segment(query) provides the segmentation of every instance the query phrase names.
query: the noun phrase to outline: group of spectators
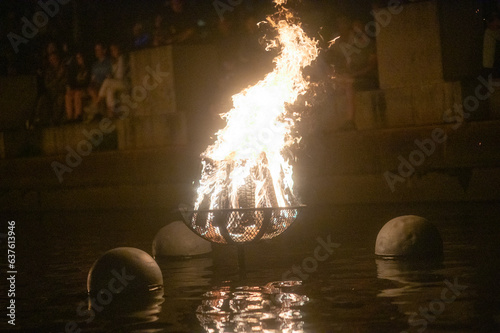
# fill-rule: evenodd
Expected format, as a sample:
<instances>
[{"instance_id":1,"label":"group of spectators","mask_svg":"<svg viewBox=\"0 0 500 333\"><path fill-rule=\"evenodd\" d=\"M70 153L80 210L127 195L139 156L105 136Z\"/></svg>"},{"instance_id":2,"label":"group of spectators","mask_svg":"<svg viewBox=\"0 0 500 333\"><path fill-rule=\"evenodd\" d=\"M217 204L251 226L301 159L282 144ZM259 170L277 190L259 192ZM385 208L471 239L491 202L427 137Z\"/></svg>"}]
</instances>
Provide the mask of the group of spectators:
<instances>
[{"instance_id":1,"label":"group of spectators","mask_svg":"<svg viewBox=\"0 0 500 333\"><path fill-rule=\"evenodd\" d=\"M95 61L91 64L86 58L86 53L80 50L71 51L65 43L61 48L54 42L49 42L46 47L43 56L44 60L41 67L37 72L39 96L36 107L27 124L29 128L36 126L49 126L84 120L84 106L87 116L86 120L92 120L96 115L106 116L111 118L116 116L115 108L117 93L127 90L127 66L125 58L118 43L111 43L108 47L102 43L96 43L94 47Z\"/></svg>"},{"instance_id":2,"label":"group of spectators","mask_svg":"<svg viewBox=\"0 0 500 333\"><path fill-rule=\"evenodd\" d=\"M153 47L175 43L191 42L198 37L197 32L200 22L202 26L207 23L200 21L193 7L189 6L185 0L171 0L166 8L162 7L156 14L154 18L147 20L153 22L152 26L140 21L135 22L132 28L132 48L140 48L153 46Z\"/></svg>"},{"instance_id":3,"label":"group of spectators","mask_svg":"<svg viewBox=\"0 0 500 333\"><path fill-rule=\"evenodd\" d=\"M130 88L130 82L127 52L144 48L175 44L207 42L215 46L219 56L219 76L217 81L222 92L227 92L226 96L238 92L244 84L242 78L257 77L266 63L270 66L272 57L259 40L262 36L257 30L258 16L244 11L242 6L240 12L227 12L224 16L210 22L204 22L186 0L173 0L149 18L142 18L130 24L131 39L128 43L121 35L120 43L112 42L107 45L101 42L93 44L93 51L90 45L83 49L72 48L68 43L58 43L51 41L42 46L41 58L43 59L37 71L39 96L36 108L27 123L28 128L43 126L55 126L67 123L92 120L97 117L117 117L116 104L122 92L127 92Z\"/></svg>"},{"instance_id":4,"label":"group of spectators","mask_svg":"<svg viewBox=\"0 0 500 333\"><path fill-rule=\"evenodd\" d=\"M234 93L242 88L241 78L245 78L248 84L261 73L265 63L270 64L272 57L276 55L265 51L265 43L263 39L264 31L258 31L258 22L264 20L265 16L260 13L265 6L257 4L261 1L254 1L254 5L250 11L243 3L217 13L214 6L209 6L208 10L212 15L211 19L204 13L200 13L201 7L194 7L190 1L184 0L172 0L167 2L167 6L163 6L151 17L137 21L133 24L132 31L131 49L137 49L175 44L210 43L216 47L219 61L219 85L221 90Z\"/></svg>"},{"instance_id":5,"label":"group of spectators","mask_svg":"<svg viewBox=\"0 0 500 333\"><path fill-rule=\"evenodd\" d=\"M28 122L28 127L60 125L64 123L88 120L101 116L112 118L118 116L115 107L121 92L126 92L130 87L126 54L130 50L173 44L193 43L209 41L218 50L219 68L217 80L223 100L248 85L256 82L272 69L272 58L278 54L265 51L265 27L259 30L257 23L263 20L264 14L260 16L256 0L252 11L246 10L245 3L219 13L211 6L213 20L205 20L190 0L171 0L166 2L151 16L130 22L127 39L121 38L121 43L113 42L108 45L95 42L92 53L89 45L86 50L74 50L64 42L61 46L52 41L43 47L43 62L37 72L39 84L39 96L36 108ZM364 28L362 21L343 16L332 19L329 15L320 12L314 7L304 9L303 13L312 13L309 24L319 23L332 33L323 36L325 42L336 36L338 38L332 47L323 46L326 50L324 59L335 78L336 91L347 97L347 120L342 129L354 129L354 96L356 90L377 89L378 79L375 40L370 38L360 42ZM360 44L365 45L354 52L345 51ZM315 22L315 17L320 17L322 22Z\"/></svg>"}]
</instances>

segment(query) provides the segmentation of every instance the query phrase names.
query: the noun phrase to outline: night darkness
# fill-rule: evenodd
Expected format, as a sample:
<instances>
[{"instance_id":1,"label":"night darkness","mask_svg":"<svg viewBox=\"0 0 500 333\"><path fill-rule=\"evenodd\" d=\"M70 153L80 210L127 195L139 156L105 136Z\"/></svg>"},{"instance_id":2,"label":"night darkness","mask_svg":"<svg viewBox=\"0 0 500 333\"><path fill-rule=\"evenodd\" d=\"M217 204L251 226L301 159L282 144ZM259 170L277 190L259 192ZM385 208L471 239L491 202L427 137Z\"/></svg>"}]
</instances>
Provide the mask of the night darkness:
<instances>
[{"instance_id":1,"label":"night darkness","mask_svg":"<svg viewBox=\"0 0 500 333\"><path fill-rule=\"evenodd\" d=\"M98 41L108 42L120 42L125 48L129 45L132 33L132 28L135 22L142 22L147 30L151 28L155 14L165 12L169 1L161 0L152 0L147 2L128 0L113 0L91 1L74 0L60 6L58 14L51 18L46 26L28 43L19 45L20 53L13 55L9 41L6 37L10 31L21 35L22 17L32 18L33 14L40 9L36 1L28 1L2 0L0 4L0 30L1 34L0 75L7 75L6 62L14 63L16 73L33 73L37 66L37 60L40 56L40 50L50 41L56 41L61 45L68 42L73 48L85 50L91 57L93 44ZM371 0L349 1L337 0L333 1L321 0L313 0L289 4L300 13L307 32L321 41L331 37L336 16L343 15L366 22L373 18L370 14L373 4L384 2ZM212 38L219 18L212 2L190 0L190 5L195 13L206 41ZM250 14L262 20L274 10L270 0L246 0L233 11L224 12L226 18L240 20ZM496 0L484 0L479 2L485 14L496 9Z\"/></svg>"},{"instance_id":2,"label":"night darkness","mask_svg":"<svg viewBox=\"0 0 500 333\"><path fill-rule=\"evenodd\" d=\"M21 35L22 17L31 19L34 13L41 10L36 1L24 1L5 0L0 2L0 25L2 53L0 55L2 62L0 74L7 74L5 58L15 62L16 72L20 74L25 73L32 73L36 68L41 49L50 41L55 41L60 45L67 43L76 49L82 49L92 55L92 48L95 42L100 41L105 43L119 42L126 48L130 43L132 32L132 28L135 22L143 22L146 29L151 29L155 14L165 12L169 2L163 0L152 0L147 2L128 0L118 0L88 1L74 0L60 6L58 14L51 18L46 26L28 43L19 45L20 52L14 56L11 52L11 44L6 37L10 31ZM291 4L300 13L307 32L319 39L328 38L332 31L335 17L344 14L364 20L370 20L371 0L366 0L353 2L337 0L338 1L314 0ZM208 1L189 1L190 5L196 15L206 42L213 36L219 18L212 2ZM228 19L241 20L247 15L253 15L260 20L264 20L267 15L273 12L273 6L271 1L261 0L246 0L240 5L235 7L235 11L228 11L223 14Z\"/></svg>"},{"instance_id":3,"label":"night darkness","mask_svg":"<svg viewBox=\"0 0 500 333\"><path fill-rule=\"evenodd\" d=\"M500 13L500 0L402 0L388 7L389 0L292 0L277 10L271 0L113 0L0 0L0 332L384 332L500 332ZM49 19L40 7L48 4L57 7ZM38 12L48 19L37 27L32 23ZM288 16L290 7L299 18Z\"/></svg>"}]
</instances>

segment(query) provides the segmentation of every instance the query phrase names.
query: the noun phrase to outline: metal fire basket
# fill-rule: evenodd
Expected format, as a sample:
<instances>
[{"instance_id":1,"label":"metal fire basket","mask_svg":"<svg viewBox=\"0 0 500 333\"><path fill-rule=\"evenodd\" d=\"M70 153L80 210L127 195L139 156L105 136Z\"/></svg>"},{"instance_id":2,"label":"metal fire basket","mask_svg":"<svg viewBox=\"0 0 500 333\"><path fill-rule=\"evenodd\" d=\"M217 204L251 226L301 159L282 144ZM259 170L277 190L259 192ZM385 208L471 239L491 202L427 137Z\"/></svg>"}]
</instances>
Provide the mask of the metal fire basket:
<instances>
[{"instance_id":1,"label":"metal fire basket","mask_svg":"<svg viewBox=\"0 0 500 333\"><path fill-rule=\"evenodd\" d=\"M271 239L281 234L294 222L303 206L296 206L292 207L248 208L207 210L199 210L187 212L189 214L185 220L186 225L194 231L198 235L211 242L222 244L228 244L241 245L254 242L261 240Z\"/></svg>"}]
</instances>

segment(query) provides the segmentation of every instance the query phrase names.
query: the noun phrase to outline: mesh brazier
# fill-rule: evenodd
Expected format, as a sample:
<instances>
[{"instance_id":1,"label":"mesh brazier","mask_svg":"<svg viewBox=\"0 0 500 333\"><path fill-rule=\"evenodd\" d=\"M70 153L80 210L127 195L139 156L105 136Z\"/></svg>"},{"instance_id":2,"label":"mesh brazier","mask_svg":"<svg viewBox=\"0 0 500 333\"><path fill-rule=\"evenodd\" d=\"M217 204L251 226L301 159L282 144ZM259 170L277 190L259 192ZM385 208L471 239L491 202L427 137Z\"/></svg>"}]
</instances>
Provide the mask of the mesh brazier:
<instances>
[{"instance_id":1,"label":"mesh brazier","mask_svg":"<svg viewBox=\"0 0 500 333\"><path fill-rule=\"evenodd\" d=\"M276 208L272 207L260 208L246 208L190 211L188 217L185 221L186 225L194 231L198 235L211 242L223 244L242 244L274 238L282 233L294 222L303 206L295 206L293 207L284 207Z\"/></svg>"}]
</instances>

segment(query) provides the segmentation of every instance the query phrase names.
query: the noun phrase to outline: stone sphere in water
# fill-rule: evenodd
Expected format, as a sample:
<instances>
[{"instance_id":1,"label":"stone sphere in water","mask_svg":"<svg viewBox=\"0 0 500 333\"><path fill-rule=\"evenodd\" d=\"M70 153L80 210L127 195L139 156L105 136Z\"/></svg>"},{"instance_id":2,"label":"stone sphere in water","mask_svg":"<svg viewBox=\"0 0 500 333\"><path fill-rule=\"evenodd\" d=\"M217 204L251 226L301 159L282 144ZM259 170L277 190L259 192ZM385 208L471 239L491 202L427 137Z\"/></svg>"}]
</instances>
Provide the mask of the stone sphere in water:
<instances>
[{"instance_id":1,"label":"stone sphere in water","mask_svg":"<svg viewBox=\"0 0 500 333\"><path fill-rule=\"evenodd\" d=\"M441 256L443 249L442 239L436 226L423 217L411 215L396 217L386 223L379 232L376 241L375 250L375 254L386 257L421 257L419 258Z\"/></svg>"},{"instance_id":2,"label":"stone sphere in water","mask_svg":"<svg viewBox=\"0 0 500 333\"><path fill-rule=\"evenodd\" d=\"M163 285L163 279L161 270L155 260L147 253L137 248L125 247L120 247L108 251L95 261L88 274L87 287L89 294L104 293L108 295L119 294L140 293L144 293L161 289Z\"/></svg>"},{"instance_id":3,"label":"stone sphere in water","mask_svg":"<svg viewBox=\"0 0 500 333\"><path fill-rule=\"evenodd\" d=\"M164 256L169 257L177 257L182 256L187 257L200 255L208 253L212 251L211 243L197 235L192 231L181 221L176 221L171 223L159 230L154 239L152 247L152 252L154 257L160 257Z\"/></svg>"}]
</instances>

